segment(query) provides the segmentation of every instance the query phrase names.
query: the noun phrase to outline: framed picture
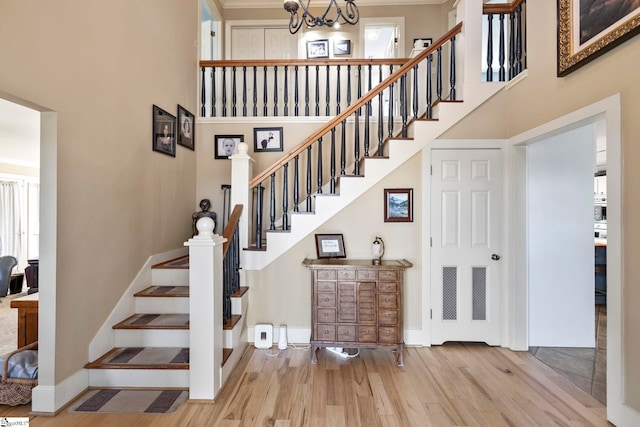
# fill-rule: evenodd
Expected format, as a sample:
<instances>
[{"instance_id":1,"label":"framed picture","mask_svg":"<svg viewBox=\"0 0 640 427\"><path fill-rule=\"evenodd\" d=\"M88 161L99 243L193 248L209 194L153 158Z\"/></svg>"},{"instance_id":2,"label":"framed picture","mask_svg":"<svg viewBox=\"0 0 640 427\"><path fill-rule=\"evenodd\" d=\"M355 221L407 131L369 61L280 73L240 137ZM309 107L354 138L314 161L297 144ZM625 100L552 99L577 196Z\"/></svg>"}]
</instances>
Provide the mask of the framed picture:
<instances>
[{"instance_id":1,"label":"framed picture","mask_svg":"<svg viewBox=\"0 0 640 427\"><path fill-rule=\"evenodd\" d=\"M640 2L618 0L603 2L596 2L592 0L557 0L558 20L558 54L557 75L563 77L637 34L640 30Z\"/></svg>"},{"instance_id":2,"label":"framed picture","mask_svg":"<svg viewBox=\"0 0 640 427\"><path fill-rule=\"evenodd\" d=\"M413 189L403 188L405 189L384 189L384 222L413 222Z\"/></svg>"},{"instance_id":3,"label":"framed picture","mask_svg":"<svg viewBox=\"0 0 640 427\"><path fill-rule=\"evenodd\" d=\"M430 46L433 42L432 38L414 38L413 40L414 44L414 48L425 48Z\"/></svg>"},{"instance_id":4,"label":"framed picture","mask_svg":"<svg viewBox=\"0 0 640 427\"><path fill-rule=\"evenodd\" d=\"M228 159L230 155L237 154L237 148L239 143L244 141L244 135L215 135L214 139L215 147L215 159Z\"/></svg>"},{"instance_id":5,"label":"framed picture","mask_svg":"<svg viewBox=\"0 0 640 427\"><path fill-rule=\"evenodd\" d=\"M179 130L177 143L182 146L186 147L194 151L195 143L195 138L194 115L180 105L178 105L178 117L177 115Z\"/></svg>"},{"instance_id":6,"label":"framed picture","mask_svg":"<svg viewBox=\"0 0 640 427\"><path fill-rule=\"evenodd\" d=\"M283 127L271 127L269 128L254 128L254 152L283 151Z\"/></svg>"},{"instance_id":7,"label":"framed picture","mask_svg":"<svg viewBox=\"0 0 640 427\"><path fill-rule=\"evenodd\" d=\"M333 49L333 53L335 56L346 55L350 55L351 53L351 41L349 40L338 40L334 41Z\"/></svg>"},{"instance_id":8,"label":"framed picture","mask_svg":"<svg viewBox=\"0 0 640 427\"><path fill-rule=\"evenodd\" d=\"M176 121L176 117L156 105L153 105L152 138L152 150L175 157L176 151L176 140L175 135Z\"/></svg>"},{"instance_id":9,"label":"framed picture","mask_svg":"<svg viewBox=\"0 0 640 427\"><path fill-rule=\"evenodd\" d=\"M317 256L319 259L324 258L346 258L346 255L343 238L343 234L315 234Z\"/></svg>"},{"instance_id":10,"label":"framed picture","mask_svg":"<svg viewBox=\"0 0 640 427\"><path fill-rule=\"evenodd\" d=\"M307 41L307 59L325 58L329 58L329 43L328 39L323 39L321 40Z\"/></svg>"}]
</instances>

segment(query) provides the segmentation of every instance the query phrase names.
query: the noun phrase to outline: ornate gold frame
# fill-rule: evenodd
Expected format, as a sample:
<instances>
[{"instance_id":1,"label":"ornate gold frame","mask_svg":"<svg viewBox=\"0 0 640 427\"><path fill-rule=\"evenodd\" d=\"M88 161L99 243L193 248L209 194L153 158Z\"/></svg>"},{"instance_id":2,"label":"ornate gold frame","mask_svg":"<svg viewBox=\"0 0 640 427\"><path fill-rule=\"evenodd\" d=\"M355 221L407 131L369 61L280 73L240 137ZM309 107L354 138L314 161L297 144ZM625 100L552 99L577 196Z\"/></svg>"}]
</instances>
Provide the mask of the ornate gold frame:
<instances>
[{"instance_id":1,"label":"ornate gold frame","mask_svg":"<svg viewBox=\"0 0 640 427\"><path fill-rule=\"evenodd\" d=\"M607 28L600 37L596 37L583 47L574 47L575 32L580 22L574 22L573 9L579 7L580 0L557 0L558 20L558 56L557 73L559 77L565 76L580 67L640 32L640 7L635 9L632 15L623 22L614 24Z\"/></svg>"}]
</instances>

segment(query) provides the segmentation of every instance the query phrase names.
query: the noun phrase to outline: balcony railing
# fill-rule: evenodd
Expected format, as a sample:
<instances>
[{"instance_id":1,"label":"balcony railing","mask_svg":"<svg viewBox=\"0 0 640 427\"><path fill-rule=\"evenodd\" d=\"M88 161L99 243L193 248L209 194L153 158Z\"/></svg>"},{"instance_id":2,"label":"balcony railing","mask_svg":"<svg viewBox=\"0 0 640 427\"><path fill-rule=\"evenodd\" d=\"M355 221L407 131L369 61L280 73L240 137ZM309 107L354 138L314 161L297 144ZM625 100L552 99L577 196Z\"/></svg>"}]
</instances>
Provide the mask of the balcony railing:
<instances>
[{"instance_id":1,"label":"balcony railing","mask_svg":"<svg viewBox=\"0 0 640 427\"><path fill-rule=\"evenodd\" d=\"M486 81L509 81L527 68L526 59L526 0L515 0L509 3L497 4L487 4L483 5L484 25L485 32L482 39L486 42L486 67L484 71ZM497 58L493 53L497 52Z\"/></svg>"}]
</instances>

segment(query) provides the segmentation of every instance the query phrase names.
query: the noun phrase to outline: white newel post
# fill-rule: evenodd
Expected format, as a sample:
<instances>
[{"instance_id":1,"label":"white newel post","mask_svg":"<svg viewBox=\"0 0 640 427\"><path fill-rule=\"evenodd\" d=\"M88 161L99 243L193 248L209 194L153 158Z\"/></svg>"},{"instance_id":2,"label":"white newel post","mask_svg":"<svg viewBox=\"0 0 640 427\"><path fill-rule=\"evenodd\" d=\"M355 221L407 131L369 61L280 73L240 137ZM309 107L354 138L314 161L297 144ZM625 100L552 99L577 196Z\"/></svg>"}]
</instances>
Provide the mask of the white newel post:
<instances>
[{"instance_id":1,"label":"white newel post","mask_svg":"<svg viewBox=\"0 0 640 427\"><path fill-rule=\"evenodd\" d=\"M215 223L211 218L203 217L198 220L196 226L199 234L184 243L189 249L190 340L189 381L190 385L189 394L189 399L213 400L221 387L221 374L223 339L222 303L223 289L223 259L222 246L226 239L214 233Z\"/></svg>"},{"instance_id":2,"label":"white newel post","mask_svg":"<svg viewBox=\"0 0 640 427\"><path fill-rule=\"evenodd\" d=\"M248 154L248 145L243 142L238 145L238 153L230 157L232 164L231 195L230 200L231 204L230 209L233 210L236 205L242 205L244 209L239 221L239 226L240 266L246 265L244 261L245 255L243 248L249 247L249 234L250 200L251 194L249 184L252 174L252 159Z\"/></svg>"}]
</instances>

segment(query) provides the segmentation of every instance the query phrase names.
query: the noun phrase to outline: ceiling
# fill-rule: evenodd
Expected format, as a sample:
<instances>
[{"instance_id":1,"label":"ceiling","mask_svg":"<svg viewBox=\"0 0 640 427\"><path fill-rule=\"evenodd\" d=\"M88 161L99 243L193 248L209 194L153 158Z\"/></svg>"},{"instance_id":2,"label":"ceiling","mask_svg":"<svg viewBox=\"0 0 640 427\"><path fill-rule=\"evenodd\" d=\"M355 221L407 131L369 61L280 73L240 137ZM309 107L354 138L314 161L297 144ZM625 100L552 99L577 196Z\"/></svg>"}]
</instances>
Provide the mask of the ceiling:
<instances>
[{"instance_id":1,"label":"ceiling","mask_svg":"<svg viewBox=\"0 0 640 427\"><path fill-rule=\"evenodd\" d=\"M40 129L40 113L31 109L0 98L0 163L32 167L39 167Z\"/></svg>"},{"instance_id":2,"label":"ceiling","mask_svg":"<svg viewBox=\"0 0 640 427\"><path fill-rule=\"evenodd\" d=\"M219 0L223 8L283 8L283 0ZM355 0L356 6L382 6L411 5L438 5L444 3L449 0ZM312 0L312 6L326 6L329 4L329 0ZM338 1L338 5L342 7L345 3L342 1Z\"/></svg>"}]
</instances>

